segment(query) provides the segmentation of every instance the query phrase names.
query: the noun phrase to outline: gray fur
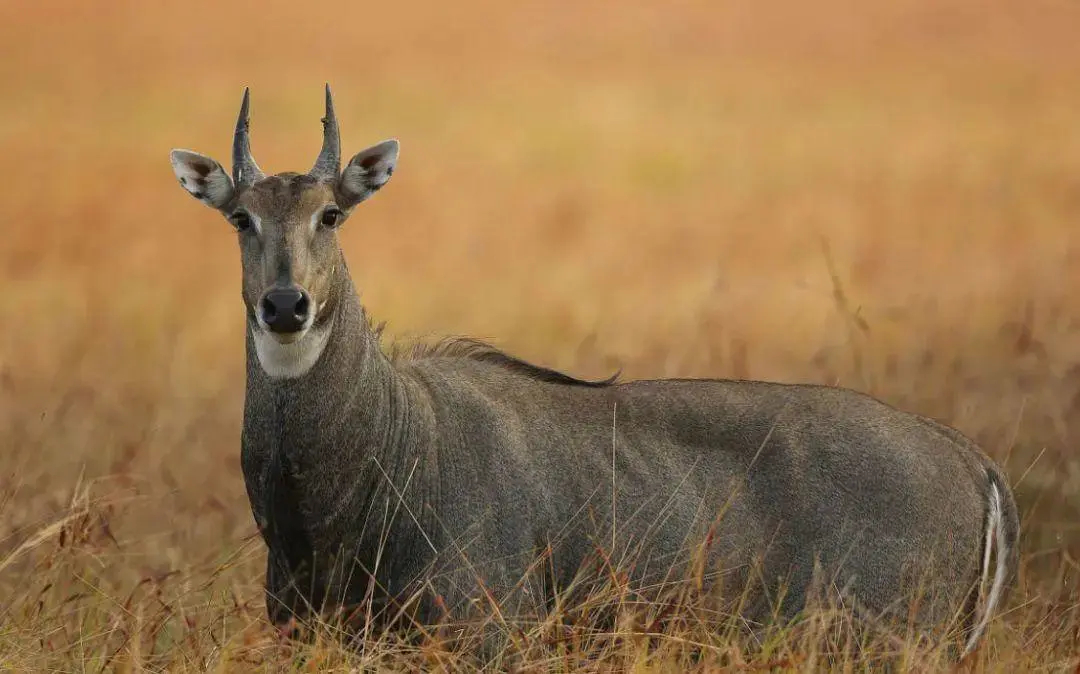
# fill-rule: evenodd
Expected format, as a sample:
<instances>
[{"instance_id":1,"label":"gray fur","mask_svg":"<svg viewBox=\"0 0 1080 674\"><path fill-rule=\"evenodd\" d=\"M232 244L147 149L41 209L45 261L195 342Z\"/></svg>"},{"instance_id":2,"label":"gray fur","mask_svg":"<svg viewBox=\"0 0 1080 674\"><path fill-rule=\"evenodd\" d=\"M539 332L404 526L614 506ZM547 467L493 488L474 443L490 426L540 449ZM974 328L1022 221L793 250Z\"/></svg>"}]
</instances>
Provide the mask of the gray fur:
<instances>
[{"instance_id":1,"label":"gray fur","mask_svg":"<svg viewBox=\"0 0 1080 674\"><path fill-rule=\"evenodd\" d=\"M920 604L915 616L928 628L966 612L968 624L995 608L978 606L993 484L1001 498L998 551L1009 580L1015 574L1018 524L1015 501L999 468L964 435L933 420L901 411L863 394L835 387L724 380L584 381L521 361L475 341L455 341L402 358L386 355L359 301L334 231L304 233L327 189L306 175L278 174L256 184L233 200L260 217L267 245L241 239L248 310L246 395L242 439L242 466L253 514L268 548L267 610L276 624L317 609L360 606L368 597L379 612L423 589L410 611L422 622L442 615L437 594L452 613L465 610L481 583L510 610L546 599L514 589L538 554L551 546L550 573L557 587L565 585L598 547L606 547L640 587L679 572L711 526L709 558L745 583L759 561L762 581L742 610L747 620L766 620L781 583L790 583L780 615L791 616L810 599L815 562L862 613L906 615L916 583L928 580L937 596ZM322 308L315 322L329 332L320 356L298 376L271 376L259 361L249 290L283 273L299 277ZM358 191L337 186L333 191L343 211L353 207Z\"/></svg>"}]
</instances>

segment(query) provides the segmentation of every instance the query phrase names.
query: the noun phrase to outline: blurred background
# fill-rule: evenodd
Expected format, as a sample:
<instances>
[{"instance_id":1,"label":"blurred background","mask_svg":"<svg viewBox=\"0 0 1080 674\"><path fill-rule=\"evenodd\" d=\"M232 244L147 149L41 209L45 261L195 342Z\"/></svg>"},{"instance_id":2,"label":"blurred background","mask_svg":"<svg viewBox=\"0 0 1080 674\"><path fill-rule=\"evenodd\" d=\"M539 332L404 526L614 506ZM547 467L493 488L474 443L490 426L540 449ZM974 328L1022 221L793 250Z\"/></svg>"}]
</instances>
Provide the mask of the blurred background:
<instances>
[{"instance_id":1,"label":"blurred background","mask_svg":"<svg viewBox=\"0 0 1080 674\"><path fill-rule=\"evenodd\" d=\"M321 145L322 85L333 86L346 156L390 136L402 141L401 160L391 184L350 218L341 239L367 309L395 342L462 334L487 339L526 358L585 377L725 376L820 382L854 387L958 426L1005 466L1021 498L1025 553L1020 597L1058 597L1072 611L1080 534L1080 301L1075 299L1080 205L1080 5L1064 0L763 1L752 3L690 1L598 3L418 2L19 2L0 2L0 529L0 584L22 609L69 596L28 582L50 550L74 544L97 562L49 583L87 594L81 620L94 613L94 596L142 596L148 577L199 621L197 590L219 583L257 616L263 563L239 469L244 347L238 251L230 225L179 188L167 160L172 147L194 149L230 165L231 134L244 86L251 86L253 155L265 171L308 170ZM43 530L51 534L13 557L19 545Z\"/></svg>"}]
</instances>

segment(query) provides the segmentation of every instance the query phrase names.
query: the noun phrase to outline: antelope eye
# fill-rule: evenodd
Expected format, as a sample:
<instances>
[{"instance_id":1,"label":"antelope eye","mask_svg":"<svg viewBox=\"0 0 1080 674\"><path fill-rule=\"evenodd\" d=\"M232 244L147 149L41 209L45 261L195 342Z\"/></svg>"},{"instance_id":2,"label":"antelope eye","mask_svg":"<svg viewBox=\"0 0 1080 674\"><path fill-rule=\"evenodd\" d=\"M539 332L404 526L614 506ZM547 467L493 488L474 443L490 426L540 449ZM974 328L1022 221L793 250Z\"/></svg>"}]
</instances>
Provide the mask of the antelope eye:
<instances>
[{"instance_id":1,"label":"antelope eye","mask_svg":"<svg viewBox=\"0 0 1080 674\"><path fill-rule=\"evenodd\" d=\"M251 228L251 219L249 214L243 211L238 211L231 216L231 220L237 230L242 232Z\"/></svg>"},{"instance_id":2,"label":"antelope eye","mask_svg":"<svg viewBox=\"0 0 1080 674\"><path fill-rule=\"evenodd\" d=\"M321 224L326 227L331 228L335 227L338 223L342 215L341 211L335 208L328 208L323 213L321 217Z\"/></svg>"}]
</instances>

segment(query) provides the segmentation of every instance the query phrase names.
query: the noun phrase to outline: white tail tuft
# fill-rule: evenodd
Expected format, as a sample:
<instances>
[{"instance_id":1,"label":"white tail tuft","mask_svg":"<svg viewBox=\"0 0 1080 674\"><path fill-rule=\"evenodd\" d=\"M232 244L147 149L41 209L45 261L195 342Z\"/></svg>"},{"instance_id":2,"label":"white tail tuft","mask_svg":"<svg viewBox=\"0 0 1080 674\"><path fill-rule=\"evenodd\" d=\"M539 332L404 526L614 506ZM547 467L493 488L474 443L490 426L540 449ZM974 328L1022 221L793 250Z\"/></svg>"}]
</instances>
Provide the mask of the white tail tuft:
<instances>
[{"instance_id":1,"label":"white tail tuft","mask_svg":"<svg viewBox=\"0 0 1080 674\"><path fill-rule=\"evenodd\" d=\"M1000 492L996 484L991 482L990 487L989 512L985 542L982 573L979 586L980 597L989 575L991 551L992 546L996 548L996 566L990 590L983 605L981 614L976 610L978 619L972 632L968 639L961 657L965 657L972 652L984 633L993 615L1001 596L1008 570L1007 567L1009 554L1008 543L1005 539L1005 525Z\"/></svg>"}]
</instances>

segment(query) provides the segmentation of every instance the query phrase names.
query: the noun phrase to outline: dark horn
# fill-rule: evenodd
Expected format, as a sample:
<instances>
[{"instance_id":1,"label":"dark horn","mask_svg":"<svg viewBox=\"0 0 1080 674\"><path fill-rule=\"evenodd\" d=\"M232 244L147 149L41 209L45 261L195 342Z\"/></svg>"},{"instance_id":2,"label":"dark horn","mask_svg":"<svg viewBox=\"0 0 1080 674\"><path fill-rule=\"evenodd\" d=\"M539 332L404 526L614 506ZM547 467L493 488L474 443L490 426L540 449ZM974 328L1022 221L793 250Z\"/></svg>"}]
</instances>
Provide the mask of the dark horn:
<instances>
[{"instance_id":1,"label":"dark horn","mask_svg":"<svg viewBox=\"0 0 1080 674\"><path fill-rule=\"evenodd\" d=\"M309 174L315 178L327 180L336 180L340 170L340 141L338 125L334 111L330 87L327 82L325 93L325 115L322 119L324 137L321 151Z\"/></svg>"},{"instance_id":2,"label":"dark horn","mask_svg":"<svg viewBox=\"0 0 1080 674\"><path fill-rule=\"evenodd\" d=\"M262 173L251 154L249 133L250 127L250 119L249 115L250 101L249 88L245 87L242 103L235 130L233 152L233 174L234 182L237 186L250 185L264 177Z\"/></svg>"}]
</instances>

